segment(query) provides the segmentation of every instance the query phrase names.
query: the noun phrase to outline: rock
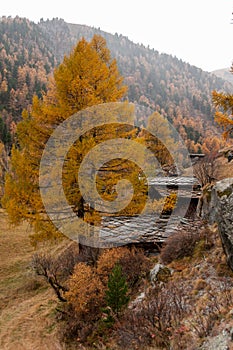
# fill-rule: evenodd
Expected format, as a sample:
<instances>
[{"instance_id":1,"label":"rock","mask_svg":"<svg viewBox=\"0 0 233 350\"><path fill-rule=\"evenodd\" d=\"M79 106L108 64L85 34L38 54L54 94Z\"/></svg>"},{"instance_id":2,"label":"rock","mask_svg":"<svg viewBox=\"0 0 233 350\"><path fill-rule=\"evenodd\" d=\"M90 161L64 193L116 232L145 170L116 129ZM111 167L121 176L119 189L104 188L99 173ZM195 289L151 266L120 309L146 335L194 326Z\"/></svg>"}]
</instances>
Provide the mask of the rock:
<instances>
[{"instance_id":1,"label":"rock","mask_svg":"<svg viewBox=\"0 0 233 350\"><path fill-rule=\"evenodd\" d=\"M222 241L223 248L227 258L228 263L233 271L233 178L228 178L217 182L214 186L212 190L209 205L209 219L210 223L217 222L220 236Z\"/></svg>"},{"instance_id":2,"label":"rock","mask_svg":"<svg viewBox=\"0 0 233 350\"><path fill-rule=\"evenodd\" d=\"M222 333L214 337L210 338L206 341L204 343L201 347L200 350L228 350L230 349L229 345L231 341L231 336L228 331L223 331Z\"/></svg>"},{"instance_id":3,"label":"rock","mask_svg":"<svg viewBox=\"0 0 233 350\"><path fill-rule=\"evenodd\" d=\"M213 186L213 184L209 184L205 186L202 191L202 195L200 199L199 200L197 207L197 215L205 220L208 220L210 224L214 223L215 219L215 209L213 201L211 201Z\"/></svg>"},{"instance_id":4,"label":"rock","mask_svg":"<svg viewBox=\"0 0 233 350\"><path fill-rule=\"evenodd\" d=\"M171 274L171 270L167 267L162 264L158 263L152 268L152 269L150 272L150 280L152 285L154 286L156 281L163 282L165 282L170 278Z\"/></svg>"},{"instance_id":5,"label":"rock","mask_svg":"<svg viewBox=\"0 0 233 350\"><path fill-rule=\"evenodd\" d=\"M129 305L128 308L131 309L136 307L141 303L142 303L145 298L146 295L145 292L140 293Z\"/></svg>"}]
</instances>

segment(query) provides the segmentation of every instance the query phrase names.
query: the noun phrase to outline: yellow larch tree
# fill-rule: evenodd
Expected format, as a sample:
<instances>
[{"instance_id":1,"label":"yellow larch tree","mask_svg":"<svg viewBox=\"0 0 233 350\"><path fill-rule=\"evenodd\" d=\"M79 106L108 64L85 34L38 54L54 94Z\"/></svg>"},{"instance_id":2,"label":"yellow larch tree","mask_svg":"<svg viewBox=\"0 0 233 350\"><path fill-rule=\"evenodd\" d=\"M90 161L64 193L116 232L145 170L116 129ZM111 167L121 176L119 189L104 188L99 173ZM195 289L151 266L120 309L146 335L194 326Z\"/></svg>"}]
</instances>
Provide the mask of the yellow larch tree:
<instances>
[{"instance_id":1,"label":"yellow larch tree","mask_svg":"<svg viewBox=\"0 0 233 350\"><path fill-rule=\"evenodd\" d=\"M213 91L212 93L212 97L213 103L216 109L215 117L215 121L223 128L223 137L226 139L232 134L233 130L233 94L227 93L226 94L221 92ZM233 73L233 65L232 63L231 69L231 73Z\"/></svg>"},{"instance_id":2,"label":"yellow larch tree","mask_svg":"<svg viewBox=\"0 0 233 350\"><path fill-rule=\"evenodd\" d=\"M39 188L39 169L41 157L46 143L55 128L62 122L70 116L79 111L91 106L107 102L115 102L122 98L126 92L126 88L123 84L123 79L118 72L116 60L111 59L110 52L106 46L105 40L100 36L95 35L89 43L84 39L80 40L69 56L65 57L63 61L55 70L54 75L51 79L49 84L47 92L41 100L34 96L31 113L23 112L23 120L17 125L17 142L12 151L11 171L7 174L5 188L5 192L2 203L7 210L12 223L17 224L24 220L28 220L35 228L34 242L59 235L57 231L50 221L45 211L41 198ZM77 202L78 211L82 213L83 205L81 201L81 197L76 195L75 200L80 201L80 206ZM78 143L83 142L85 140L79 140ZM89 140L86 137L85 142Z\"/></svg>"}]
</instances>

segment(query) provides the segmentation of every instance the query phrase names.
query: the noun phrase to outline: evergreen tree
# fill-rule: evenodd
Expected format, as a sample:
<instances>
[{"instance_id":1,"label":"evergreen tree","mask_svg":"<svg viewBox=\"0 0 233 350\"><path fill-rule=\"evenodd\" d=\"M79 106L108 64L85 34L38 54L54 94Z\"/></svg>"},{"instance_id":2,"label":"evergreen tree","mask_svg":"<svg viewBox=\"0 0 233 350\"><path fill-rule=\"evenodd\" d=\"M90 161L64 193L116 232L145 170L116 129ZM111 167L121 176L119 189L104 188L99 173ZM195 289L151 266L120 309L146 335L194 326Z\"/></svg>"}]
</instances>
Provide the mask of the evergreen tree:
<instances>
[{"instance_id":1,"label":"evergreen tree","mask_svg":"<svg viewBox=\"0 0 233 350\"><path fill-rule=\"evenodd\" d=\"M7 149L9 150L11 145L11 135L6 124L1 116L0 117L0 141L2 141L6 148Z\"/></svg>"},{"instance_id":2,"label":"evergreen tree","mask_svg":"<svg viewBox=\"0 0 233 350\"><path fill-rule=\"evenodd\" d=\"M129 300L129 296L127 296L128 288L126 280L122 273L122 269L120 265L116 264L112 271L112 272L109 278L108 285L108 289L106 292L106 300L107 304L118 317L120 315L119 314L124 307L128 304Z\"/></svg>"}]
</instances>

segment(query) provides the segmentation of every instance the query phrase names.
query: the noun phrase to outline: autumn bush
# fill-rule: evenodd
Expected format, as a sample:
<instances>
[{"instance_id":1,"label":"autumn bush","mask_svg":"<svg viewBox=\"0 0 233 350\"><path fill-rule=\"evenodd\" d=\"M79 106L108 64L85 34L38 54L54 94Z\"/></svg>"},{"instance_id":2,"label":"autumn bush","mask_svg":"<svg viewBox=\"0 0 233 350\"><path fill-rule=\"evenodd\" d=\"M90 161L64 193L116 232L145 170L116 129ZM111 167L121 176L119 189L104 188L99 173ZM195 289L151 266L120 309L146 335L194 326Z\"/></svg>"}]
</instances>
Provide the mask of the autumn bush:
<instances>
[{"instance_id":1,"label":"autumn bush","mask_svg":"<svg viewBox=\"0 0 233 350\"><path fill-rule=\"evenodd\" d=\"M186 294L182 284L176 284L172 282L168 282L168 283L157 285L149 291L144 301L133 309L127 311L115 328L115 332L119 347L121 348L140 349L153 344L162 349L169 349L170 343L170 337L175 329L180 326L183 318L189 311L190 307L186 300Z\"/></svg>"},{"instance_id":2,"label":"autumn bush","mask_svg":"<svg viewBox=\"0 0 233 350\"><path fill-rule=\"evenodd\" d=\"M87 344L87 340L94 332L97 326L97 320L99 316L94 314L90 315L86 314L81 317L79 316L81 315L76 312L71 304L66 304L62 306L64 307L57 308L57 312L56 317L59 324L59 334L61 341L67 344L72 344L72 349L76 349L78 344L84 343Z\"/></svg>"},{"instance_id":3,"label":"autumn bush","mask_svg":"<svg viewBox=\"0 0 233 350\"><path fill-rule=\"evenodd\" d=\"M132 293L135 288L137 292L137 284L144 278L149 274L149 272L153 265L149 258L145 256L143 250L139 249L133 247L130 251L128 255L124 255L119 259L119 263L122 267L123 274L127 277L126 278L128 285L132 290Z\"/></svg>"},{"instance_id":4,"label":"autumn bush","mask_svg":"<svg viewBox=\"0 0 233 350\"><path fill-rule=\"evenodd\" d=\"M166 244L162 247L160 256L163 263L168 264L172 262L174 260L183 258L183 257L192 255L193 252L195 248L196 243L200 240L200 236L198 233L182 231L172 235L166 240Z\"/></svg>"},{"instance_id":5,"label":"autumn bush","mask_svg":"<svg viewBox=\"0 0 233 350\"><path fill-rule=\"evenodd\" d=\"M119 262L122 257L127 257L130 253L129 249L126 247L118 247L114 248L113 248L105 250L100 256L98 260L97 268L97 272L103 283L106 287L108 280L108 278L112 270L116 264L118 262Z\"/></svg>"},{"instance_id":6,"label":"autumn bush","mask_svg":"<svg viewBox=\"0 0 233 350\"><path fill-rule=\"evenodd\" d=\"M58 315L60 323L60 330L62 341L69 342L75 339L75 340L82 343L88 343L88 337L91 337L98 330L98 323L101 318L102 312L102 307L105 306L105 289L94 267L80 261L75 267L73 273L70 277L67 284L68 286L68 291L64 294L67 301L58 311Z\"/></svg>"},{"instance_id":7,"label":"autumn bush","mask_svg":"<svg viewBox=\"0 0 233 350\"><path fill-rule=\"evenodd\" d=\"M122 274L125 278L128 285L131 289L131 292L136 283L149 271L150 267L149 259L144 254L142 251L135 248L130 249L126 247L118 247L116 248L108 249L101 254L97 262L97 267L89 265L85 262L80 262L75 266L74 270L67 283L68 291L64 294L69 304L71 304L76 313L83 317L88 314L92 313L99 314L102 306L106 306L105 303L104 296L108 287L109 276L110 276L115 266L118 265L121 267Z\"/></svg>"},{"instance_id":8,"label":"autumn bush","mask_svg":"<svg viewBox=\"0 0 233 350\"><path fill-rule=\"evenodd\" d=\"M118 247L116 248L108 249L101 255L98 261L97 268L97 272L101 279L104 284L107 285L108 277L116 263L120 264L122 268L122 272L125 276L129 287L133 288L137 282L149 272L151 265L150 260L147 258L142 250L132 247L131 249L126 247Z\"/></svg>"},{"instance_id":9,"label":"autumn bush","mask_svg":"<svg viewBox=\"0 0 233 350\"><path fill-rule=\"evenodd\" d=\"M76 312L81 314L85 313L96 314L99 310L101 305L104 304L104 287L99 277L94 269L84 263L80 263L75 266L74 272L70 278L68 282L68 286L69 290L65 294L67 299L69 303L71 303Z\"/></svg>"},{"instance_id":10,"label":"autumn bush","mask_svg":"<svg viewBox=\"0 0 233 350\"><path fill-rule=\"evenodd\" d=\"M61 317L61 332L64 340L77 339L82 343L91 345L99 341L110 332L116 320L122 317L122 313L129 300L130 296L134 295L138 291L137 287L140 280L145 277L151 265L149 260L140 249L123 247L117 247L104 250L98 257L95 264L88 263L88 258L85 262L79 261L76 265L72 274L67 281L68 290L64 293L67 303L64 303L59 314ZM120 296L120 303L123 297L125 301L122 305L122 312L120 312L113 307L112 302L116 300L115 290L111 287L116 283L121 283L113 280L113 273L118 266L121 272L121 276L120 281L125 281L125 294Z\"/></svg>"}]
</instances>

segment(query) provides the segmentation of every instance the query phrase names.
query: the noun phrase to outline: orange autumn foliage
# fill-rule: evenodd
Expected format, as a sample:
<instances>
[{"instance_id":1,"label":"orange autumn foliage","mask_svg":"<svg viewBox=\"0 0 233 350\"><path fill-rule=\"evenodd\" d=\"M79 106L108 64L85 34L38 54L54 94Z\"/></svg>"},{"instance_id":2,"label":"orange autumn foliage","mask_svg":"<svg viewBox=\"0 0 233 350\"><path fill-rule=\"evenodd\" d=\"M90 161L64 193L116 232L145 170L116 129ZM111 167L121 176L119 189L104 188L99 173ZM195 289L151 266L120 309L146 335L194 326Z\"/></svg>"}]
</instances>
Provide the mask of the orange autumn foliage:
<instances>
[{"instance_id":1,"label":"orange autumn foliage","mask_svg":"<svg viewBox=\"0 0 233 350\"><path fill-rule=\"evenodd\" d=\"M214 105L216 109L215 117L215 121L223 128L223 136L226 140L232 134L233 130L233 95L229 93L225 93L214 91L212 93L212 98ZM231 68L231 73L233 73L233 64Z\"/></svg>"},{"instance_id":2,"label":"orange autumn foliage","mask_svg":"<svg viewBox=\"0 0 233 350\"><path fill-rule=\"evenodd\" d=\"M72 275L69 280L68 287L69 285L69 291L65 295L68 302L72 304L73 307L77 313L93 313L97 311L103 302L104 298L104 287L99 277L96 273L94 269L84 263L80 263L76 265L76 266Z\"/></svg>"},{"instance_id":3,"label":"orange autumn foliage","mask_svg":"<svg viewBox=\"0 0 233 350\"><path fill-rule=\"evenodd\" d=\"M48 91L41 100L34 96L31 113L23 111L23 119L17 126L17 147L14 147L12 151L11 171L8 172L6 179L5 192L2 203L8 213L12 223L17 224L24 220L29 221L33 226L35 230L34 242L35 244L39 241L60 235L53 225L50 221L46 213L40 196L39 185L39 173L40 161L45 145L53 131L57 126L71 115L87 107L100 103L118 101L124 94L127 88L122 84L123 80L118 71L116 61L111 59L110 52L106 46L106 42L101 36L95 35L89 43L84 39L80 40L70 55L65 57L64 60L55 71L54 76L51 80L48 87ZM82 205L80 193L75 192L73 202L75 201L78 208Z\"/></svg>"}]
</instances>

